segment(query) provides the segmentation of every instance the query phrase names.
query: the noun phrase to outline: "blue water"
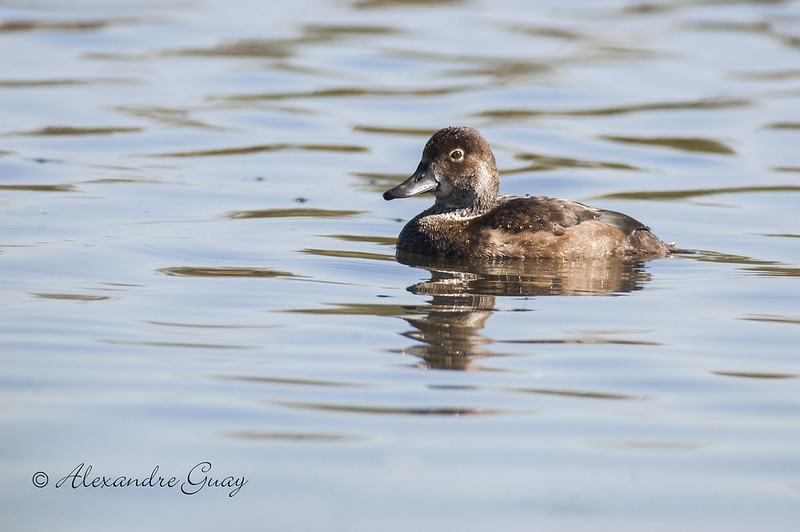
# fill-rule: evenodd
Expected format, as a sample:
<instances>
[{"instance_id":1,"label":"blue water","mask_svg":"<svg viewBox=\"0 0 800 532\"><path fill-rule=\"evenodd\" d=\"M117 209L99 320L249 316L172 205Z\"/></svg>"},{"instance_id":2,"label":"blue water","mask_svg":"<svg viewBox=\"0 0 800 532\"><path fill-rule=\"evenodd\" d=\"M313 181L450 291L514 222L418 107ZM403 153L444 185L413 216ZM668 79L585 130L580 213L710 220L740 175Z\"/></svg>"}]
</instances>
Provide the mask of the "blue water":
<instances>
[{"instance_id":1,"label":"blue water","mask_svg":"<svg viewBox=\"0 0 800 532\"><path fill-rule=\"evenodd\" d=\"M112 2L0 1L0 383L0 524L4 530L171 530L215 528L282 531L395 530L795 530L800 519L800 225L797 208L800 185L800 2L410 2L370 0L347 2ZM695 254L645 262L591 261L509 264L410 261L395 255L394 240L405 221L432 203L430 196L386 203L380 193L410 175L431 132L451 124L476 126L493 145L505 194L547 194L626 212Z\"/></svg>"}]
</instances>

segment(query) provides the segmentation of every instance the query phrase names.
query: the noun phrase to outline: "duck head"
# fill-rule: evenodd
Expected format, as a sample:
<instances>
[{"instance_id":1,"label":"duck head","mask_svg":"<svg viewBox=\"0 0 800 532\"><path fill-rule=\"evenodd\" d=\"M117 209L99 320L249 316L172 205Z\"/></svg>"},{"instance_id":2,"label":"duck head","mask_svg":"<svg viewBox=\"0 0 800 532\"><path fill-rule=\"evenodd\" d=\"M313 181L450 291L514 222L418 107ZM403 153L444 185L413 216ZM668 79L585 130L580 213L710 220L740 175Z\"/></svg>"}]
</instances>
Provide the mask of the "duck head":
<instances>
[{"instance_id":1,"label":"duck head","mask_svg":"<svg viewBox=\"0 0 800 532\"><path fill-rule=\"evenodd\" d=\"M499 187L499 177L494 156L488 143L477 130L467 127L449 127L437 131L426 144L419 164L415 172L405 181L383 194L385 200L408 197L430 192L436 197L436 204L448 209L467 209L482 212L488 210L495 204Z\"/></svg>"}]
</instances>

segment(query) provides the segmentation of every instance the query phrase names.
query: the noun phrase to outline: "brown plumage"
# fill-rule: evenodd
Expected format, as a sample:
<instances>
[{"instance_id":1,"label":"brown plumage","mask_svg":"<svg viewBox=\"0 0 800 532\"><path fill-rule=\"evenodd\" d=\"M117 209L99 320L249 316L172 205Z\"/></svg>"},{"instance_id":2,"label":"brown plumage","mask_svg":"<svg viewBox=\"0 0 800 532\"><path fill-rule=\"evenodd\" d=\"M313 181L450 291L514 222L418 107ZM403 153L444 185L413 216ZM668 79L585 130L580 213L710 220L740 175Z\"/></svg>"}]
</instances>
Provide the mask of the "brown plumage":
<instances>
[{"instance_id":1,"label":"brown plumage","mask_svg":"<svg viewBox=\"0 0 800 532\"><path fill-rule=\"evenodd\" d=\"M400 250L424 254L481 258L564 258L621 256L662 257L678 251L655 236L646 225L624 214L587 206L577 202L541 196L528 197L498 196L499 176L493 154L488 143L477 130L465 127L450 127L437 131L426 144L417 170L406 181L384 193L383 197L388 200L430 192L437 198L435 204L409 221L399 235L397 245Z\"/></svg>"}]
</instances>

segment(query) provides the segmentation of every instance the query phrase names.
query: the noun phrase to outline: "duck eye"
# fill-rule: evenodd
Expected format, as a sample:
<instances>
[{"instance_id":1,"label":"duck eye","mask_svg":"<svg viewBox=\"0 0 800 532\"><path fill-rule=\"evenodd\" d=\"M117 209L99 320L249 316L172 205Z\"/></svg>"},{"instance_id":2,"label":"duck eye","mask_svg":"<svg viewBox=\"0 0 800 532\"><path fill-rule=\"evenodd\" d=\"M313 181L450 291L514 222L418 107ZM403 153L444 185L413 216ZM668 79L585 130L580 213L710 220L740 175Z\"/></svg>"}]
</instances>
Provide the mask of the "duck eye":
<instances>
[{"instance_id":1,"label":"duck eye","mask_svg":"<svg viewBox=\"0 0 800 532\"><path fill-rule=\"evenodd\" d=\"M453 150L450 154L450 158L454 160L454 161L458 161L462 159L464 155L463 151L459 149L455 149L457 150Z\"/></svg>"}]
</instances>

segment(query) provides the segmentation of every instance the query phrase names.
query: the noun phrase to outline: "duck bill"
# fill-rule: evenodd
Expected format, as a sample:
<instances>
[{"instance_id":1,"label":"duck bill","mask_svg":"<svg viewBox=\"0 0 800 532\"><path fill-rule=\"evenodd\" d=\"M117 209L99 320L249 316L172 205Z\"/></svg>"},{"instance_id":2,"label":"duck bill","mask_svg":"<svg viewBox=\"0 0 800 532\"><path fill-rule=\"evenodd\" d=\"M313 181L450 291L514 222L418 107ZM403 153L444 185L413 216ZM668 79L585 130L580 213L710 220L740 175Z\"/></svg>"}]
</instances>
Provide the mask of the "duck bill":
<instances>
[{"instance_id":1,"label":"duck bill","mask_svg":"<svg viewBox=\"0 0 800 532\"><path fill-rule=\"evenodd\" d=\"M384 193L382 197L386 200L391 200L397 198L406 198L435 190L438 186L438 182L435 180L430 163L420 162L420 163L414 174L402 183Z\"/></svg>"}]
</instances>

